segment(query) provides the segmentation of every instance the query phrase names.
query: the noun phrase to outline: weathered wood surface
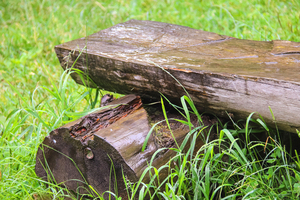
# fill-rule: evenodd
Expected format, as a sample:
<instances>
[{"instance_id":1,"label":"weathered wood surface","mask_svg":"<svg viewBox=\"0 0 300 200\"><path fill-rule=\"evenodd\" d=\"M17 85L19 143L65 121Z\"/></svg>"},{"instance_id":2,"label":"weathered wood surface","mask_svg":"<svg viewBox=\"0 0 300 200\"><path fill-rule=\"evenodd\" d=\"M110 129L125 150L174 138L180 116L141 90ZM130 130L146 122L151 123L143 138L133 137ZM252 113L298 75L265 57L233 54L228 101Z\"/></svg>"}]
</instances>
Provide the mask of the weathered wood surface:
<instances>
[{"instance_id":1,"label":"weathered wood surface","mask_svg":"<svg viewBox=\"0 0 300 200\"><path fill-rule=\"evenodd\" d=\"M123 179L123 173L129 181L136 182L140 177L144 170L148 165L154 153L157 149L163 147L157 142L164 140L158 140L156 134L151 135L144 152L140 151L151 126L151 116L142 106L140 96L128 95L110 102L111 107L96 112L69 123L51 132L45 139L38 150L36 158L36 174L46 180L54 180L58 183L64 184L68 189L81 194L88 194L86 188L90 185L101 194L108 190L115 192L115 184L117 184L118 194L123 199L127 199L127 193ZM189 131L189 127L178 122L170 122L170 124L177 142L180 144ZM170 158L175 155L175 151L168 150L160 153L154 160L153 166L158 168L168 162ZM174 141L169 134L168 142L165 147L174 147ZM204 144L199 138L195 149L199 148ZM205 127L213 124L205 119L203 119ZM167 171L163 171L160 175L162 179L167 176ZM149 176L146 176L142 181L149 182ZM108 193L106 193L103 198L108 199ZM195 118L193 123L197 125L197 118ZM159 118L159 116L152 116L152 118Z\"/></svg>"},{"instance_id":2,"label":"weathered wood surface","mask_svg":"<svg viewBox=\"0 0 300 200\"><path fill-rule=\"evenodd\" d=\"M87 73L98 87L111 91L126 94L134 93L139 95L144 99L159 98L160 92L167 96L172 102L178 102L180 96L186 94L180 85L163 70L166 70L179 80L189 93L198 108L222 115L227 111L231 113L238 118L246 118L253 110L262 115L267 123L273 124L272 116L268 106L272 108L277 124L280 129L292 132L300 128L300 43L288 41L258 41L244 40L176 25L150 21L131 20L101 31L92 35L56 46L55 50L63 68L65 69L71 66L79 54L79 50L86 48L74 66ZM81 83L80 78L73 73L73 77L76 82Z\"/></svg>"}]
</instances>

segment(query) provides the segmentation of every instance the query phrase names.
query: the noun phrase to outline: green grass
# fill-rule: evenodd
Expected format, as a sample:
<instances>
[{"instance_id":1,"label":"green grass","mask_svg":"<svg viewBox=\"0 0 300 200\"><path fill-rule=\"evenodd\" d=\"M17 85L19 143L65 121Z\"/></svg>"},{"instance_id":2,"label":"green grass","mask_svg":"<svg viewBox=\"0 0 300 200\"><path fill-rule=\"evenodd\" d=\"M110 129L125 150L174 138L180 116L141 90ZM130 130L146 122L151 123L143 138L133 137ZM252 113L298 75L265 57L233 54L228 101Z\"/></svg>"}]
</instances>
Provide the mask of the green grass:
<instances>
[{"instance_id":1,"label":"green grass","mask_svg":"<svg viewBox=\"0 0 300 200\"><path fill-rule=\"evenodd\" d=\"M142 198L146 196L155 197L162 199L235 199L299 199L300 195L300 173L299 158L297 154L293 158L292 151L286 150L282 142L282 137L278 132L271 129L266 125L262 117L256 119L252 119L253 113L245 120L240 120L234 124L233 123L219 124L223 129L221 130L218 138L211 141L207 140L206 144L202 146L199 150L193 149L196 137L202 134L202 127L193 127L186 137L186 141L192 136L190 147L187 152L183 152L184 142L180 147L172 149L178 153L170 162L158 169L150 165L144 172L152 172L151 181L149 184L143 184L139 182L132 186L130 190L134 192L130 199L137 197ZM163 180L159 180L157 174L164 168L169 168L174 163L178 163L171 170L168 177ZM189 120L187 107L183 106L184 113L188 123L191 124ZM186 97L182 97L192 109L193 103ZM256 138L264 136L264 140Z\"/></svg>"},{"instance_id":2,"label":"green grass","mask_svg":"<svg viewBox=\"0 0 300 200\"><path fill-rule=\"evenodd\" d=\"M0 188L0 199L31 199L33 194L53 192L58 199L64 196L62 189L55 190L56 186L51 184L50 190L45 188L45 184L34 174L35 154L39 144L50 130L54 129L71 120L75 119L94 108L94 101L96 97L96 91L78 85L69 78L69 74L63 72L53 49L56 45L91 34L130 19L151 20L178 24L240 38L256 40L287 40L300 41L300 1L257 1L253 0L247 1L194 1L190 0L164 1L119 1L56 1L38 0L34 1L16 0L16 1L0 1L0 84L0 169L1 173ZM215 169L222 170L221 166L211 167L205 167L218 165L214 161L221 155L211 153L205 162L206 166L197 171L197 166L205 156L204 152L211 152L211 148L220 143L214 142L204 147L203 152L199 152L199 157L191 163L185 160L194 177L198 172L203 178L199 182L188 176L179 182L171 181L166 190L165 196L169 196L173 192L178 190L178 195L189 195L190 187L184 188L191 185L195 188L205 186L201 195L209 195L213 189L223 185L222 190L227 192L234 189L234 194L242 194L242 190L252 192L261 182L266 182L263 189L255 191L248 196L253 195L271 197L272 191L280 200L282 194L278 188L284 188L291 197L297 198L299 191L299 175L280 177L293 172L294 168L287 163L288 156L282 148L275 143L270 144L269 157L281 161L271 166L287 166L279 169L272 167L265 171L251 157L241 158L241 152L249 150L245 146L249 141L244 144L240 143L240 153L232 141L232 148L225 152L238 167L236 169L228 168L229 177L239 177L240 183L233 186L224 184L227 179L223 177L223 173L219 172L220 177L210 177L211 171ZM257 171L245 171L245 163L249 163ZM181 178L186 169L173 169ZM263 178L268 175L279 173L279 177ZM179 159L184 160L186 155L178 154ZM228 178L230 185L234 180ZM257 181L250 181L253 176ZM258 193L262 190L269 193ZM235 130L229 130L232 135ZM287 174L281 171L287 170Z\"/></svg>"}]
</instances>

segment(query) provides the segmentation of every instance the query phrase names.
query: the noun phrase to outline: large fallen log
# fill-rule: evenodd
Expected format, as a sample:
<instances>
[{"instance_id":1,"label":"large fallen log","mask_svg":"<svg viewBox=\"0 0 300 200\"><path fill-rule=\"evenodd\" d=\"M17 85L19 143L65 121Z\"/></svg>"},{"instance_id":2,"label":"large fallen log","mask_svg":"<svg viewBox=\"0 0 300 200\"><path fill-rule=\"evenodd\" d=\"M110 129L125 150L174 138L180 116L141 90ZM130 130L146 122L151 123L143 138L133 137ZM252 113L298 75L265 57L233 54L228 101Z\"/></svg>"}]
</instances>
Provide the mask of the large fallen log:
<instances>
[{"instance_id":1,"label":"large fallen log","mask_svg":"<svg viewBox=\"0 0 300 200\"><path fill-rule=\"evenodd\" d=\"M36 158L36 174L48 181L53 181L64 186L78 194L88 194L90 189L89 184L101 195L106 191L112 191L124 199L128 198L123 177L132 182L136 182L141 176L145 168L149 165L154 152L163 147L175 147L175 142L164 123L157 126L156 131L150 135L145 151L141 152L144 141L150 130L151 125L163 119L163 114L154 107L147 107L148 111L143 108L140 96L128 95L111 102L109 107L83 117L73 122L71 122L51 132L45 139L38 150ZM179 144L181 143L189 131L189 127L171 119L170 124L173 134ZM152 166L158 168L168 162L170 158L174 156L176 152L169 150L159 152L153 161ZM202 116L202 125L209 126L215 123L206 116ZM200 124L197 117L191 115L192 119L192 123L196 126ZM195 151L204 144L199 137L196 144ZM169 113L169 117L177 118L183 120L182 115ZM166 177L168 171L161 171L160 178ZM148 175L143 178L144 183L149 181ZM104 199L109 199L109 194L105 192Z\"/></svg>"},{"instance_id":2,"label":"large fallen log","mask_svg":"<svg viewBox=\"0 0 300 200\"><path fill-rule=\"evenodd\" d=\"M244 40L176 25L149 21L130 20L86 37L62 44L54 47L61 64L64 69L71 67L83 48L86 47L74 66L88 74L96 85L89 83L89 87L99 87L109 91L125 94L138 94L144 99L156 99L160 96L159 92L168 97L170 101L176 103L185 92L179 83L175 81L171 74L181 83L190 95L196 106L200 109L215 113L220 116L226 115L224 111L228 111L238 118L246 118L253 110L263 116L267 123L273 125L273 117L269 109L270 106L276 118L277 125L280 129L293 132L300 128L299 112L300 114L300 43L287 41L258 41ZM73 79L78 83L82 83L79 75L73 74Z\"/></svg>"}]
</instances>

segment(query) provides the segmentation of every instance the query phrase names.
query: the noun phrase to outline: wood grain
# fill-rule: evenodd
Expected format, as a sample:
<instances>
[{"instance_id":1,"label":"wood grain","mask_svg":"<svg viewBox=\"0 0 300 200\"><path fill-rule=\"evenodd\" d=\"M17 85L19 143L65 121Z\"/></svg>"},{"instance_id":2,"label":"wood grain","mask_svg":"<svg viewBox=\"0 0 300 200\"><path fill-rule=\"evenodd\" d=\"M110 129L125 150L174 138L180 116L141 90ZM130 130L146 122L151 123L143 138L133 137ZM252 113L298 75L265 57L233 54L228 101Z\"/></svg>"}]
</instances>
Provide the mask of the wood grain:
<instances>
[{"instance_id":1,"label":"wood grain","mask_svg":"<svg viewBox=\"0 0 300 200\"><path fill-rule=\"evenodd\" d=\"M181 86L174 80L172 75L182 84L190 95L199 110L212 112L220 116L225 116L227 111L237 118L246 118L251 112L258 112L270 126L275 126L269 107L273 110L278 128L290 132L296 132L300 127L300 43L288 41L258 41L244 40L172 24L149 21L131 20L98 32L87 37L68 42L54 47L63 69L70 68L79 55L81 50L86 47L74 66L89 75L95 84L89 83L89 87L98 87L123 94L129 94L133 93L151 101L160 98L160 93L164 94L171 102L180 103L179 98L186 93ZM78 83L82 83L78 75L73 74L73 79Z\"/></svg>"}]
</instances>

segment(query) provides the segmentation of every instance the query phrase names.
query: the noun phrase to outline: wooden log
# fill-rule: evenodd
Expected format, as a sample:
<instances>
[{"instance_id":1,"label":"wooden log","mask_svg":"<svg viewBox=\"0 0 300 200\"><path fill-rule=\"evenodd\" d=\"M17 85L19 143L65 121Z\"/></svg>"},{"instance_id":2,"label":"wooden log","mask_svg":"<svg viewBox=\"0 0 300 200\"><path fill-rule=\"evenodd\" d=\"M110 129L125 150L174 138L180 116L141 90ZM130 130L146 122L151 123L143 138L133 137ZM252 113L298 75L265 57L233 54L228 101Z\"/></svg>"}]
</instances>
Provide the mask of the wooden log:
<instances>
[{"instance_id":1,"label":"wooden log","mask_svg":"<svg viewBox=\"0 0 300 200\"><path fill-rule=\"evenodd\" d=\"M164 23L149 21L130 20L86 37L55 46L55 50L61 64L64 69L71 67L83 48L86 47L77 61L74 67L86 72L96 85L89 83L90 87L99 87L107 90L124 94L136 93L144 99L158 99L161 92L175 104L185 92L179 84L168 74L170 73L183 85L194 101L195 105L200 109L222 116L226 115L224 111L228 111L238 118L246 118L253 110L262 115L268 124L273 125L273 118L268 106L270 106L276 118L277 125L280 129L293 132L300 128L300 122L299 118L300 108L300 43L288 41L258 41L244 40L209 32L192 29L187 27ZM78 83L82 83L80 77L73 73L73 79Z\"/></svg>"},{"instance_id":2,"label":"wooden log","mask_svg":"<svg viewBox=\"0 0 300 200\"><path fill-rule=\"evenodd\" d=\"M144 170L148 165L155 151L162 147L174 147L174 141L162 124L150 137L145 151L141 151L144 142L150 130L152 124L163 119L162 113L157 115L157 110L151 111L156 114L150 114L142 107L142 103L140 97L135 95L127 95L108 104L110 107L88 115L77 120L69 123L51 132L45 139L38 150L36 158L36 174L46 180L53 180L57 183L65 185L68 189L80 194L87 194L89 189L88 185L90 185L102 195L105 191L111 191L118 194L123 199L127 199L127 193L123 179L124 177L131 182L136 182L141 176ZM180 123L172 120L170 124L177 142L181 143L189 131L189 127ZM169 159L175 155L174 151L169 150L160 153L154 160L153 166L158 168L169 161ZM204 125L208 126L213 123L203 117ZM196 149L201 147L204 143L198 138ZM161 178L167 176L167 170L160 174ZM194 115L193 124L197 125L198 120ZM109 199L109 194L105 193L103 199ZM180 119L180 114L174 115L168 115ZM144 178L145 183L149 181L149 175ZM159 134L164 134L162 138Z\"/></svg>"}]
</instances>

